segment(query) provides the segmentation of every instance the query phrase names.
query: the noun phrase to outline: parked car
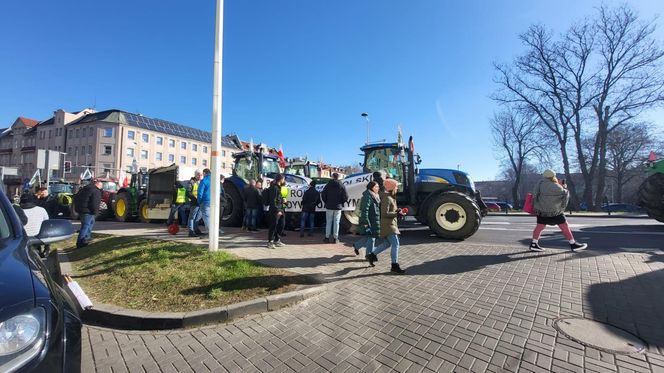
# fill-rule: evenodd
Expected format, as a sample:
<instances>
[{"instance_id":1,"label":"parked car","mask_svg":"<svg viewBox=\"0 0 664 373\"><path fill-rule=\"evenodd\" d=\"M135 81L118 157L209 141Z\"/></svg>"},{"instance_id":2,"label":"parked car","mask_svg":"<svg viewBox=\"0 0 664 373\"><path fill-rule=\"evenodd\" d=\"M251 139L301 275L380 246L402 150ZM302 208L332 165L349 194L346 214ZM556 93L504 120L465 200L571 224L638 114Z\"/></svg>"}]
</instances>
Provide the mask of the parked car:
<instances>
[{"instance_id":1,"label":"parked car","mask_svg":"<svg viewBox=\"0 0 664 373\"><path fill-rule=\"evenodd\" d=\"M18 207L12 206L4 193L0 191L0 372L80 372L81 348L81 321L75 304L62 286L56 252L40 254L39 247L71 237L75 233L69 220L55 219L43 221L39 234L35 237L27 237L17 214Z\"/></svg>"},{"instance_id":2,"label":"parked car","mask_svg":"<svg viewBox=\"0 0 664 373\"><path fill-rule=\"evenodd\" d=\"M638 206L632 204L624 203L612 203L601 206L601 209L606 212L643 212L643 210Z\"/></svg>"},{"instance_id":3,"label":"parked car","mask_svg":"<svg viewBox=\"0 0 664 373\"><path fill-rule=\"evenodd\" d=\"M485 202L486 205L489 212L499 212L501 211L501 207L497 203L491 202Z\"/></svg>"},{"instance_id":4,"label":"parked car","mask_svg":"<svg viewBox=\"0 0 664 373\"><path fill-rule=\"evenodd\" d=\"M506 202L495 202L502 210L506 211L513 210L513 206L510 204Z\"/></svg>"}]
</instances>

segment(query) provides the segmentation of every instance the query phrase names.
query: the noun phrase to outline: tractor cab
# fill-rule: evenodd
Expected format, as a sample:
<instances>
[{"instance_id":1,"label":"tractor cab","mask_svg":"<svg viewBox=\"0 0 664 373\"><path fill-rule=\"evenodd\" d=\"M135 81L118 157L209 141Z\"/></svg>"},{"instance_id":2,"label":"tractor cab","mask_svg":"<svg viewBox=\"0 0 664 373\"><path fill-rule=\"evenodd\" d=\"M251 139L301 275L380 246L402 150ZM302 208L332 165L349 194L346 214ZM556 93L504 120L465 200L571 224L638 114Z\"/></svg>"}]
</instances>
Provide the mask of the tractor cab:
<instances>
[{"instance_id":1,"label":"tractor cab","mask_svg":"<svg viewBox=\"0 0 664 373\"><path fill-rule=\"evenodd\" d=\"M260 153L247 151L233 154L234 159L234 163L233 175L239 177L247 184L251 179L256 180L265 176L272 177L281 172L277 156L267 155Z\"/></svg>"},{"instance_id":2,"label":"tractor cab","mask_svg":"<svg viewBox=\"0 0 664 373\"><path fill-rule=\"evenodd\" d=\"M364 162L363 164L364 172L371 173L379 171L390 178L397 180L399 184L397 199L398 203L403 205L414 204L417 194L417 189L415 184L416 166L419 162L419 156L414 154L414 149L412 137L411 136L408 146L398 143L377 143L365 145L361 149L364 153Z\"/></svg>"},{"instance_id":3,"label":"tractor cab","mask_svg":"<svg viewBox=\"0 0 664 373\"><path fill-rule=\"evenodd\" d=\"M302 160L297 159L289 161L289 162L284 172L287 176L287 181L298 183L298 184L303 183L297 180L288 180L288 175L296 176L308 184L304 178L315 181L316 184L324 184L331 180L329 177L321 177L321 169L318 163Z\"/></svg>"}]
</instances>

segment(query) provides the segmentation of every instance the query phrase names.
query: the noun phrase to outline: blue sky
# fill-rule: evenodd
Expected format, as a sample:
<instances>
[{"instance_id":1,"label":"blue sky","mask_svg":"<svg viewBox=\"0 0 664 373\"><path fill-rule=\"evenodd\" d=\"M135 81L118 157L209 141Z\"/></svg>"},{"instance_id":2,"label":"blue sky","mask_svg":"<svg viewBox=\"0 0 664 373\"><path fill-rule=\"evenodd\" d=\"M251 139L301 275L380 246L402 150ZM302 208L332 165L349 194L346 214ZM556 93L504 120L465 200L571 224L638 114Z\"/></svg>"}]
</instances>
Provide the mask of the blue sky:
<instances>
[{"instance_id":1,"label":"blue sky","mask_svg":"<svg viewBox=\"0 0 664 373\"><path fill-rule=\"evenodd\" d=\"M561 32L573 21L592 14L599 1L470 1L398 0L333 1L290 0L274 1L226 0L225 17L223 131L282 147L288 156L304 155L336 164L357 164L367 131L360 113L370 113L372 140L395 139L397 123L402 125L405 136L414 135L416 147L423 160L423 167L457 168L470 172L475 180L493 179L499 171L488 123L497 106L489 97L494 90L492 61L509 61L523 50L516 36L532 23L541 22ZM215 1L142 0L86 1L6 1L0 14L0 128L10 125L18 115L44 120L60 107L71 112L95 105L100 110L115 108L211 130L212 70ZM646 19L664 12L664 0L628 2ZM664 41L664 26L659 19L657 37ZM650 118L664 126L659 110Z\"/></svg>"}]
</instances>

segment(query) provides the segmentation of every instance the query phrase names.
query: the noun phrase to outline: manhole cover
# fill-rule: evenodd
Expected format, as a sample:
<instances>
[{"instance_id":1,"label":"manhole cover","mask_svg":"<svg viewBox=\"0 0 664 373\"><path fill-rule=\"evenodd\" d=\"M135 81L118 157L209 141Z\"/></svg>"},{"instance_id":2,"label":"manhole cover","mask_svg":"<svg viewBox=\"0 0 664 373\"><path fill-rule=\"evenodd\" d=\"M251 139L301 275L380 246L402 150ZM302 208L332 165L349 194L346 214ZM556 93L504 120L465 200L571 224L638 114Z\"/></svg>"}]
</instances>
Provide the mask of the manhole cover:
<instances>
[{"instance_id":1,"label":"manhole cover","mask_svg":"<svg viewBox=\"0 0 664 373\"><path fill-rule=\"evenodd\" d=\"M645 342L636 336L622 329L603 323L587 319L569 318L562 318L555 321L554 326L556 329L568 338L583 345L591 347L607 352L622 354L629 354L641 352L646 348Z\"/></svg>"}]
</instances>

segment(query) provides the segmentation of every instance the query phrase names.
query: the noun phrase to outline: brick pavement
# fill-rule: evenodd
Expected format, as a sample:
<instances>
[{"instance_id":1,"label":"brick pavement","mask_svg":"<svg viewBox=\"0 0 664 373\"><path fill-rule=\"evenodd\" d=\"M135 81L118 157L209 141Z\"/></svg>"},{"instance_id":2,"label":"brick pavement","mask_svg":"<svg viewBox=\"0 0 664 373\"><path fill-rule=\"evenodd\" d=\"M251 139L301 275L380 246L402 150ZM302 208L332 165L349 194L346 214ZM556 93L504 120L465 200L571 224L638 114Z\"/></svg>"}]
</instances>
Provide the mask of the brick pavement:
<instances>
[{"instance_id":1,"label":"brick pavement","mask_svg":"<svg viewBox=\"0 0 664 373\"><path fill-rule=\"evenodd\" d=\"M324 293L293 307L250 317L227 324L170 332L130 332L91 327L84 328L84 371L109 372L292 372L353 372L360 371L439 372L454 371L592 372L664 372L664 323L660 319L664 313L664 255L660 252L604 252L588 251L574 254L561 250L550 250L544 253L529 253L522 247L491 246L438 242L419 243L404 237L400 263L409 273L403 276L389 275L389 254L383 254L375 268L370 269L350 255L350 248L317 245L301 246L294 245L273 252L252 246L252 238L234 239L237 246L229 250L275 265L291 265L300 273L322 272L329 281ZM563 316L575 316L607 321L641 336L649 343L647 352L628 356L612 354L580 345L558 334L552 326L554 319Z\"/></svg>"}]
</instances>

